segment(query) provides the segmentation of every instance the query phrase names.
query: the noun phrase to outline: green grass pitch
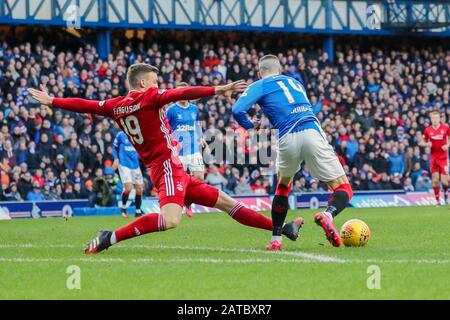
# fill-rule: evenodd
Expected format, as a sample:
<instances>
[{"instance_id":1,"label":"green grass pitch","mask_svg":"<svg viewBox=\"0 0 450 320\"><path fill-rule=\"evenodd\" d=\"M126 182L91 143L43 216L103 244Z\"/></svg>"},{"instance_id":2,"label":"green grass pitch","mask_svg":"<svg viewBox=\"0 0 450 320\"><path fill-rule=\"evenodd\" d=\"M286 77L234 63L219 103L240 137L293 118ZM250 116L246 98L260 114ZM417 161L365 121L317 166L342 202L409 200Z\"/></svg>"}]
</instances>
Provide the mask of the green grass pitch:
<instances>
[{"instance_id":1,"label":"green grass pitch","mask_svg":"<svg viewBox=\"0 0 450 320\"><path fill-rule=\"evenodd\" d=\"M333 248L325 240L322 230L313 223L314 210L290 211L290 218L301 214L306 220L300 237L296 243L284 238L284 251L279 253L265 252L264 248L270 237L269 232L248 228L238 224L223 213L197 214L191 219L185 218L177 229L166 232L147 235L121 243L98 255L88 256L83 253L83 245L101 229L114 229L127 222L122 217L75 217L66 222L59 218L0 221L0 299L407 299L450 299L450 212L448 208L420 207L399 208L347 209L335 220L338 227L351 218L358 218L367 222L371 229L372 238L367 246L362 248ZM72 265L79 266L81 289L69 290L66 285L68 277L67 268ZM369 289L367 283L372 265L378 266L380 273L380 289Z\"/></svg>"}]
</instances>

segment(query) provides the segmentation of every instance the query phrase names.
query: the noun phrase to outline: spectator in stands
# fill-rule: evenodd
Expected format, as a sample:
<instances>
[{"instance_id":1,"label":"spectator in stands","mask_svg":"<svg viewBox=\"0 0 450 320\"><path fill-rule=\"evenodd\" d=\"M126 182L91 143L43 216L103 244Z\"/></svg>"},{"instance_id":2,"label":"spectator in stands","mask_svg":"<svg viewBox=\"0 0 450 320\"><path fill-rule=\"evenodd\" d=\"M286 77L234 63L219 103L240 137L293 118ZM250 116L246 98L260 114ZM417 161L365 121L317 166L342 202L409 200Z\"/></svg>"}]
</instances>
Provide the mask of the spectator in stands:
<instances>
[{"instance_id":1,"label":"spectator in stands","mask_svg":"<svg viewBox=\"0 0 450 320\"><path fill-rule=\"evenodd\" d=\"M53 166L53 171L55 172L56 176L60 176L62 172L66 173L68 169L65 162L65 158L64 155L60 154L59 153L56 157L56 159Z\"/></svg>"},{"instance_id":2,"label":"spectator in stands","mask_svg":"<svg viewBox=\"0 0 450 320\"><path fill-rule=\"evenodd\" d=\"M238 185L239 181L239 170L235 168L231 169L230 167L227 167L225 170L224 176L227 181L227 183L225 189L228 193L234 193L234 190L237 185Z\"/></svg>"},{"instance_id":3,"label":"spectator in stands","mask_svg":"<svg viewBox=\"0 0 450 320\"><path fill-rule=\"evenodd\" d=\"M89 197L89 202L92 206L109 207L114 205L113 192L107 181L103 175L100 169L100 174L97 170L97 176L92 186L92 190L93 194Z\"/></svg>"},{"instance_id":4,"label":"spectator in stands","mask_svg":"<svg viewBox=\"0 0 450 320\"><path fill-rule=\"evenodd\" d=\"M205 179L206 182L211 185L221 190L224 190L225 185L226 186L228 182L223 175L219 172L219 168L215 165L211 165L210 167L210 171L207 175Z\"/></svg>"},{"instance_id":5,"label":"spectator in stands","mask_svg":"<svg viewBox=\"0 0 450 320\"><path fill-rule=\"evenodd\" d=\"M263 185L263 179L261 178L257 178L252 185L251 188L254 194L263 195L267 194L268 192L267 188Z\"/></svg>"},{"instance_id":6,"label":"spectator in stands","mask_svg":"<svg viewBox=\"0 0 450 320\"><path fill-rule=\"evenodd\" d=\"M33 187L31 173L29 172L25 172L27 173L22 174L20 179L18 183L18 190L20 194L23 199L26 199L29 192L32 191Z\"/></svg>"},{"instance_id":7,"label":"spectator in stands","mask_svg":"<svg viewBox=\"0 0 450 320\"><path fill-rule=\"evenodd\" d=\"M398 148L394 146L388 158L390 165L390 173L393 175L398 174L403 175L405 170L405 162L404 157L402 153L399 153Z\"/></svg>"},{"instance_id":8,"label":"spectator in stands","mask_svg":"<svg viewBox=\"0 0 450 320\"><path fill-rule=\"evenodd\" d=\"M415 190L417 191L428 192L432 187L432 180L431 180L427 171L422 171L422 173L418 178L415 184Z\"/></svg>"},{"instance_id":9,"label":"spectator in stands","mask_svg":"<svg viewBox=\"0 0 450 320\"><path fill-rule=\"evenodd\" d=\"M293 184L293 192L301 193L304 192L308 191L307 187L306 186L306 181L304 177L299 178L301 179L295 180L295 182Z\"/></svg>"},{"instance_id":10,"label":"spectator in stands","mask_svg":"<svg viewBox=\"0 0 450 320\"><path fill-rule=\"evenodd\" d=\"M17 185L15 182L11 182L7 188L5 190L4 188L3 199L5 201L23 201L23 199L19 192L18 193Z\"/></svg>"},{"instance_id":11,"label":"spectator in stands","mask_svg":"<svg viewBox=\"0 0 450 320\"><path fill-rule=\"evenodd\" d=\"M177 46L176 32L171 43L172 33L164 33L165 44L157 43L161 32L148 31L148 38L127 40L124 36L113 49L113 53L105 60L100 59L94 47L88 44L77 47L71 43L58 49L52 43L53 37L49 36L43 41L37 37L30 43L25 43L18 35L10 42L5 34L0 35L0 137L0 152L2 184L7 179L14 183L23 199L32 188L33 177L40 175L36 171L40 169L45 173L44 186L49 185L49 191L62 197L67 192L66 183L73 184L73 192L77 197L89 195L86 181L96 179L95 172L107 168L110 158L109 149L115 130L107 120L94 116L81 116L58 110L52 110L37 104L28 97L26 87L43 84L56 96L73 96L103 100L126 92L125 72L128 65L135 62L146 62L154 64L161 69L161 89L172 88L177 82L185 81L193 85L210 85L232 80L246 79L251 83L257 79L257 60L260 55L270 52L279 55L285 74L303 81L316 114L321 120L329 142L335 147L355 189L376 190L383 184L398 187L397 181L409 188L409 177L413 186L426 184L427 179L422 177L423 170L427 170L428 157L426 150L416 145L422 131L429 123L427 116L429 110L440 110L448 123L450 114L449 93L449 50L437 44L431 48L418 44L402 46L385 39L384 43L371 43L369 47L354 43L336 47L335 61L331 62L326 53L313 47L294 47L290 38L283 39L253 34L251 40L245 35L226 33L218 40L217 34L201 33L201 41L195 32L183 34L183 42L188 45ZM232 102L215 97L198 101L203 129L218 129L223 135L228 129L238 136L240 130L230 113ZM220 186L232 192L239 186L242 175L253 186L260 183L243 169L249 167L226 162L216 171L224 173ZM309 190L316 188L307 170L302 169L294 182L294 190ZM233 153L229 139L223 139L228 154ZM149 181L145 189L149 195L153 187ZM236 154L246 154L249 150L239 149ZM81 161L85 166L80 170L75 169ZM266 187L267 181L263 179L259 187ZM63 185L55 183L56 178L63 181ZM259 115L259 110L255 107L254 114Z\"/></svg>"},{"instance_id":12,"label":"spectator in stands","mask_svg":"<svg viewBox=\"0 0 450 320\"><path fill-rule=\"evenodd\" d=\"M411 181L412 185L416 185L415 184L420 176L422 175L422 172L423 170L420 165L420 162L416 162L410 174Z\"/></svg>"},{"instance_id":13,"label":"spectator in stands","mask_svg":"<svg viewBox=\"0 0 450 320\"><path fill-rule=\"evenodd\" d=\"M56 189L55 187L51 187L49 184L45 184L43 188L43 194L45 198L45 200L61 200L61 198L56 191Z\"/></svg>"},{"instance_id":14,"label":"spectator in stands","mask_svg":"<svg viewBox=\"0 0 450 320\"><path fill-rule=\"evenodd\" d=\"M234 190L234 191L236 195L240 195L253 194L253 191L249 184L248 185L247 180L245 177L241 177L239 183Z\"/></svg>"},{"instance_id":15,"label":"spectator in stands","mask_svg":"<svg viewBox=\"0 0 450 320\"><path fill-rule=\"evenodd\" d=\"M62 197L66 200L72 200L77 198L75 193L74 192L72 184L67 184L64 191L64 196Z\"/></svg>"},{"instance_id":16,"label":"spectator in stands","mask_svg":"<svg viewBox=\"0 0 450 320\"><path fill-rule=\"evenodd\" d=\"M41 191L41 187L38 182L35 182L33 186L32 190L27 193L26 200L31 201L43 201L45 200L45 196L44 195Z\"/></svg>"},{"instance_id":17,"label":"spectator in stands","mask_svg":"<svg viewBox=\"0 0 450 320\"><path fill-rule=\"evenodd\" d=\"M408 192L412 192L415 191L414 184L413 186L412 179L409 177L405 179L404 187L404 191Z\"/></svg>"}]
</instances>

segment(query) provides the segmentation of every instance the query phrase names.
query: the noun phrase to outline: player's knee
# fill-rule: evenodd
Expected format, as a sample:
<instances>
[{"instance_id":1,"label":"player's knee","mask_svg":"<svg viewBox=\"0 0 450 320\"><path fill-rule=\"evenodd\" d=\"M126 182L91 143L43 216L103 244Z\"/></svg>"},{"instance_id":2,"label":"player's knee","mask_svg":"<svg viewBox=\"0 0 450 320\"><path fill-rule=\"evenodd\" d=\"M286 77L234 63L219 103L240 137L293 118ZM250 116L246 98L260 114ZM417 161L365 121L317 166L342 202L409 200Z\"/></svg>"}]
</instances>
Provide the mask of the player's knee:
<instances>
[{"instance_id":1,"label":"player's knee","mask_svg":"<svg viewBox=\"0 0 450 320\"><path fill-rule=\"evenodd\" d=\"M170 203L166 205L161 208L161 213L164 217L165 225L166 229L170 229L174 228L181 222L182 214L182 207L179 205Z\"/></svg>"},{"instance_id":2,"label":"player's knee","mask_svg":"<svg viewBox=\"0 0 450 320\"><path fill-rule=\"evenodd\" d=\"M132 189L132 184L127 184L129 183L125 184L124 185L124 192L126 193L130 193Z\"/></svg>"},{"instance_id":3,"label":"player's knee","mask_svg":"<svg viewBox=\"0 0 450 320\"><path fill-rule=\"evenodd\" d=\"M138 195L142 195L143 191L143 186L141 185L136 185L136 194Z\"/></svg>"},{"instance_id":4,"label":"player's knee","mask_svg":"<svg viewBox=\"0 0 450 320\"><path fill-rule=\"evenodd\" d=\"M175 228L180 224L182 216L180 215L182 214L171 214L173 215L169 215L165 216L166 229L171 229Z\"/></svg>"}]
</instances>

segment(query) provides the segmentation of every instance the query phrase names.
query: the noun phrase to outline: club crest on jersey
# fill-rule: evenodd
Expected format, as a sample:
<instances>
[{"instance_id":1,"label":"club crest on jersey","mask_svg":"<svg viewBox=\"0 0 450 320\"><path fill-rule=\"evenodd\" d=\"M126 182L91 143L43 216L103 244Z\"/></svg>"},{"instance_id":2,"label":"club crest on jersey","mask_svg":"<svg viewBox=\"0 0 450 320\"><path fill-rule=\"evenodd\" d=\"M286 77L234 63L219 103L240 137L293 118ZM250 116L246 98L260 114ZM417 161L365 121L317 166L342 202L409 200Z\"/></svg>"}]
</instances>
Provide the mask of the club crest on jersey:
<instances>
[{"instance_id":1,"label":"club crest on jersey","mask_svg":"<svg viewBox=\"0 0 450 320\"><path fill-rule=\"evenodd\" d=\"M176 184L176 187L178 191L182 192L183 191L183 187L182 183L178 181Z\"/></svg>"}]
</instances>

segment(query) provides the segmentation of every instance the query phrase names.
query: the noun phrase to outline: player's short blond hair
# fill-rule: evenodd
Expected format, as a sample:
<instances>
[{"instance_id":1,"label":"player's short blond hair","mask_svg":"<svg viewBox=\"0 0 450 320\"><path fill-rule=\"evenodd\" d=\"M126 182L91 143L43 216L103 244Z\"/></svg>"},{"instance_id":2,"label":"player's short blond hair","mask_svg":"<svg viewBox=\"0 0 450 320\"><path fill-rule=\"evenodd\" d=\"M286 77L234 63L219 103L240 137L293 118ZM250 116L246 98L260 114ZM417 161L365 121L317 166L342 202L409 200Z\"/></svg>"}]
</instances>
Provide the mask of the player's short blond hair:
<instances>
[{"instance_id":1,"label":"player's short blond hair","mask_svg":"<svg viewBox=\"0 0 450 320\"><path fill-rule=\"evenodd\" d=\"M434 110L429 113L430 118L434 116L436 116L440 117L440 112L436 110Z\"/></svg>"},{"instance_id":2,"label":"player's short blond hair","mask_svg":"<svg viewBox=\"0 0 450 320\"><path fill-rule=\"evenodd\" d=\"M145 74L152 73L158 74L160 70L156 67L149 64L143 63L135 63L128 68L127 75L127 80L131 89L132 88L133 89L138 87L140 81Z\"/></svg>"},{"instance_id":3,"label":"player's short blond hair","mask_svg":"<svg viewBox=\"0 0 450 320\"><path fill-rule=\"evenodd\" d=\"M269 54L271 55L266 55L261 58L258 65L259 67L259 71L261 75L276 73L279 73L281 68L281 64L277 56L273 55Z\"/></svg>"}]
</instances>

